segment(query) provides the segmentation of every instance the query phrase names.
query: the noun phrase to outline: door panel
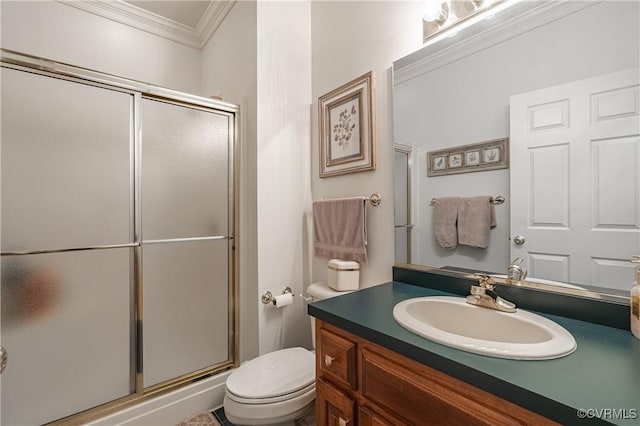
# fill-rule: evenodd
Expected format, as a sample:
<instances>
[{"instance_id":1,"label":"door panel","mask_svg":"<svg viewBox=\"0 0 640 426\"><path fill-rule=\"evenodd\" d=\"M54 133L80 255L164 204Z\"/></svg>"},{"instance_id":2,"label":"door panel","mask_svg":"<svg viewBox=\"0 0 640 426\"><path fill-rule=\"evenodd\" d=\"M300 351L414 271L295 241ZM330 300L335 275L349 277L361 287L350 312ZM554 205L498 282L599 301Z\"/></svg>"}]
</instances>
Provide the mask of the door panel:
<instances>
[{"instance_id":1,"label":"door panel","mask_svg":"<svg viewBox=\"0 0 640 426\"><path fill-rule=\"evenodd\" d=\"M530 192L531 196L531 205L529 227L561 228L567 229L569 225L569 152L567 143L542 147L535 147L530 150L529 162L531 170Z\"/></svg>"},{"instance_id":2,"label":"door panel","mask_svg":"<svg viewBox=\"0 0 640 426\"><path fill-rule=\"evenodd\" d=\"M229 117L226 115L143 98L142 103L142 230L143 240L151 240L211 236L228 236L229 166Z\"/></svg>"},{"instance_id":3,"label":"door panel","mask_svg":"<svg viewBox=\"0 0 640 426\"><path fill-rule=\"evenodd\" d=\"M522 235L527 240L524 245L511 244L511 258L522 257L526 259L529 275L533 277L609 288L612 283L620 283L620 289L628 289L634 281L633 266L627 261L640 251L640 101L639 69L632 69L514 96L511 100L511 236Z\"/></svg>"},{"instance_id":4,"label":"door panel","mask_svg":"<svg viewBox=\"0 0 640 426\"><path fill-rule=\"evenodd\" d=\"M131 332L133 316L130 260L133 248L112 249L2 257L2 343L9 352L10 361L2 376L2 425L43 424L133 393Z\"/></svg>"},{"instance_id":5,"label":"door panel","mask_svg":"<svg viewBox=\"0 0 640 426\"><path fill-rule=\"evenodd\" d=\"M623 200L636 200L640 191L640 179L638 179L638 167L637 162L640 147L638 136L592 141L592 165L594 209L593 228L611 231L617 229L621 231L640 229L640 217L637 211L638 206L633 203L619 202ZM621 186L620 182L629 182Z\"/></svg>"},{"instance_id":6,"label":"door panel","mask_svg":"<svg viewBox=\"0 0 640 426\"><path fill-rule=\"evenodd\" d=\"M144 351L144 386L148 387L185 374L222 363L230 359L228 336L230 328L229 319L228 240L210 240L148 244L143 245L144 331L143 335Z\"/></svg>"},{"instance_id":7,"label":"door panel","mask_svg":"<svg viewBox=\"0 0 640 426\"><path fill-rule=\"evenodd\" d=\"M131 141L132 95L115 91L10 69L2 68L2 152L1 179L2 251L21 250L41 250L129 243L131 231Z\"/></svg>"}]
</instances>

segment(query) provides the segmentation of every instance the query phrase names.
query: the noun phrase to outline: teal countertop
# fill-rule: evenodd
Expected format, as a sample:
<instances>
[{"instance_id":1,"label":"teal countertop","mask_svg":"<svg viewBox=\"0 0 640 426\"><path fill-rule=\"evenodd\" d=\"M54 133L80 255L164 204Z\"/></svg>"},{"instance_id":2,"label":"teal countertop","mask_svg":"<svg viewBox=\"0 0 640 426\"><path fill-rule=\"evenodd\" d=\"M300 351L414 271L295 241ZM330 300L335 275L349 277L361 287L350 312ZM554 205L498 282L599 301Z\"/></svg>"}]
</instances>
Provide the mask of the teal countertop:
<instances>
[{"instance_id":1,"label":"teal countertop","mask_svg":"<svg viewBox=\"0 0 640 426\"><path fill-rule=\"evenodd\" d=\"M615 424L640 424L640 342L628 331L568 318L536 312L562 325L573 335L577 343L577 350L572 354L558 359L529 361L501 359L466 352L430 341L403 328L393 319L392 310L396 303L409 298L429 296L458 296L440 291L400 282L392 282L309 304L309 314L364 338L515 403L564 424L602 424L602 420Z\"/></svg>"}]
</instances>

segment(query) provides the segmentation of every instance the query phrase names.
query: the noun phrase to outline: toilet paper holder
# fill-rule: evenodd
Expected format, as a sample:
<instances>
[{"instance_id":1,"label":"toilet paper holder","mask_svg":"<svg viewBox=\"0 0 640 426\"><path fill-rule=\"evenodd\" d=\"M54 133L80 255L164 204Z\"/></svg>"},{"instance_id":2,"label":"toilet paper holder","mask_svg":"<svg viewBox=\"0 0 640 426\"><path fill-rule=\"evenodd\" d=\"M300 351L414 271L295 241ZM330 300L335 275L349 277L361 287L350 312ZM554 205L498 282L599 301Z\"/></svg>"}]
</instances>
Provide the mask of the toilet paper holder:
<instances>
[{"instance_id":1,"label":"toilet paper holder","mask_svg":"<svg viewBox=\"0 0 640 426\"><path fill-rule=\"evenodd\" d=\"M268 304L270 303L275 304L275 298L271 292L267 291L261 295L261 300L263 304ZM292 289L288 286L282 290L282 294L288 294L286 293L292 294Z\"/></svg>"}]
</instances>

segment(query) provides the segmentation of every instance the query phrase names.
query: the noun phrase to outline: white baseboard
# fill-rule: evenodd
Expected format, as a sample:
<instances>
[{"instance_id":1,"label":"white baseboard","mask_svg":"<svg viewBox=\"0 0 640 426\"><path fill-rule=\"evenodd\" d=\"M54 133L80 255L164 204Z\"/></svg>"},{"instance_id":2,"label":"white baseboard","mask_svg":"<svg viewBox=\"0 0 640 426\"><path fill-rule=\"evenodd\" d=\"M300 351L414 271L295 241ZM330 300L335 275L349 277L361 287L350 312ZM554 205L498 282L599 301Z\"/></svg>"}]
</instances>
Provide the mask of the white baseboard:
<instances>
[{"instance_id":1,"label":"white baseboard","mask_svg":"<svg viewBox=\"0 0 640 426\"><path fill-rule=\"evenodd\" d=\"M116 425L139 426L173 426L197 414L215 409L223 405L226 379L233 371L227 371L213 377L202 380L172 392L157 397L88 423L89 426L112 426Z\"/></svg>"}]
</instances>

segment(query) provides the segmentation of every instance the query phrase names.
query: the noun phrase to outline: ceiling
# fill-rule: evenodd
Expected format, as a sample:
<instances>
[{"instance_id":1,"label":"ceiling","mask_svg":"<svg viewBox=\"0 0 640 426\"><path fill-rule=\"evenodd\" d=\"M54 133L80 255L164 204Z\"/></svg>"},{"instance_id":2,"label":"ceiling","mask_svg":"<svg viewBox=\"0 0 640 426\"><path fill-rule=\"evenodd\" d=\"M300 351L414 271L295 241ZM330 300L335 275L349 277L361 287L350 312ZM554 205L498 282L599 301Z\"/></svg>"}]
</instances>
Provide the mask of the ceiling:
<instances>
[{"instance_id":1,"label":"ceiling","mask_svg":"<svg viewBox=\"0 0 640 426\"><path fill-rule=\"evenodd\" d=\"M82 1L72 0L56 0L59 2L155 35L198 49L202 49L221 24L237 0L148 0L128 1L120 0L98 1L86 0Z\"/></svg>"},{"instance_id":2,"label":"ceiling","mask_svg":"<svg viewBox=\"0 0 640 426\"><path fill-rule=\"evenodd\" d=\"M207 9L213 2L209 0L199 0L195 1L191 0L157 1L144 0L142 1L124 1L127 3L150 12L191 27L196 28Z\"/></svg>"}]
</instances>

